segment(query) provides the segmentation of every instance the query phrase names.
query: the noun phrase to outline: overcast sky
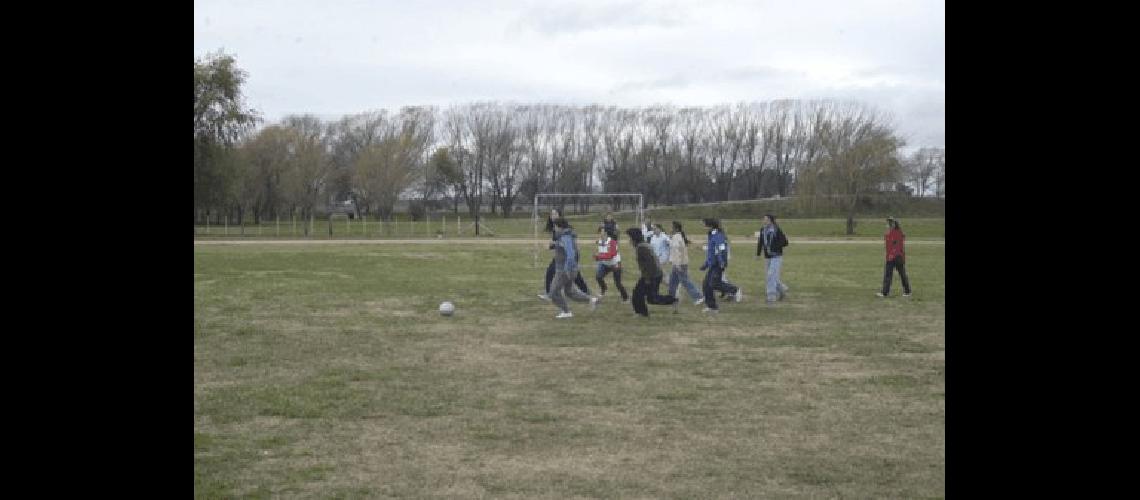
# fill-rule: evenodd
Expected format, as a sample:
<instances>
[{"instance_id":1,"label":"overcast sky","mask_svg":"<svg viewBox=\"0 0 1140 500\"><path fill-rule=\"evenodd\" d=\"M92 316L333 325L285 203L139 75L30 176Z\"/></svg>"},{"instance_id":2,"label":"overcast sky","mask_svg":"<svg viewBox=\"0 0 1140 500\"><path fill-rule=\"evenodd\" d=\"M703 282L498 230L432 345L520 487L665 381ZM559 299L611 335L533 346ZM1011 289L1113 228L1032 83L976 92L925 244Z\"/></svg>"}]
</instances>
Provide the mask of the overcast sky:
<instances>
[{"instance_id":1,"label":"overcast sky","mask_svg":"<svg viewBox=\"0 0 1140 500\"><path fill-rule=\"evenodd\" d=\"M842 0L559 1L555 0L405 1L195 0L194 25L195 58L220 49L236 57L238 65L250 74L245 89L248 105L260 110L269 123L293 113L311 113L327 119L380 108L394 109L407 105L446 105L488 100L525 103L598 104L635 107L657 104L698 106L792 98L859 99L891 113L910 148L945 145L945 0L882 1Z\"/></svg>"}]
</instances>

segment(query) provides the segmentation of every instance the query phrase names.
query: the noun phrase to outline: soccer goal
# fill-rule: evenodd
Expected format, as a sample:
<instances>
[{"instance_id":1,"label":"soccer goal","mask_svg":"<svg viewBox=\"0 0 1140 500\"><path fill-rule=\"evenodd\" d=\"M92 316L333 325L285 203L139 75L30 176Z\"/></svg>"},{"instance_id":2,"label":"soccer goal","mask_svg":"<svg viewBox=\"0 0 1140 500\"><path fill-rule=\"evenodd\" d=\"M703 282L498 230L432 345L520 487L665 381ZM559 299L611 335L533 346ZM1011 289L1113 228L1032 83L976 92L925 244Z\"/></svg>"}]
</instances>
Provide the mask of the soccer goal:
<instances>
[{"instance_id":1,"label":"soccer goal","mask_svg":"<svg viewBox=\"0 0 1140 500\"><path fill-rule=\"evenodd\" d=\"M628 220L631 216L634 224L639 227L643 221L643 195L639 193L596 193L584 194L538 193L535 197L532 211L534 244L532 267L538 267L539 254L548 247L542 244L550 239L548 234L544 239L540 234L545 224L545 214L554 207L565 217L572 220L593 216L599 224L605 212L612 212L616 219L620 218ZM583 201L588 202L588 210L578 210L568 213L564 210L569 205L581 209ZM580 238L586 233L578 231ZM588 237L593 233L588 233Z\"/></svg>"}]
</instances>

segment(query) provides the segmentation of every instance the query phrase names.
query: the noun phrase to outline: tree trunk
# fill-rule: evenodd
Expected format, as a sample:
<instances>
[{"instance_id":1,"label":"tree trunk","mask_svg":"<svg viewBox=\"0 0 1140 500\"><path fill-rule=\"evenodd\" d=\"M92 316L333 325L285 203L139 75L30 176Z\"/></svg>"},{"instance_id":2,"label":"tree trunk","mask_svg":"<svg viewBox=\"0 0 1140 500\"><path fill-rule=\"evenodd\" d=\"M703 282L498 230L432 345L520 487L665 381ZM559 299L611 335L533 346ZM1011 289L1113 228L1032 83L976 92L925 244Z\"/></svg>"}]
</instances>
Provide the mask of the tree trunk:
<instances>
[{"instance_id":1,"label":"tree trunk","mask_svg":"<svg viewBox=\"0 0 1140 500\"><path fill-rule=\"evenodd\" d=\"M849 212L847 216L846 223L846 235L850 236L854 235L855 225L854 216L853 212Z\"/></svg>"}]
</instances>

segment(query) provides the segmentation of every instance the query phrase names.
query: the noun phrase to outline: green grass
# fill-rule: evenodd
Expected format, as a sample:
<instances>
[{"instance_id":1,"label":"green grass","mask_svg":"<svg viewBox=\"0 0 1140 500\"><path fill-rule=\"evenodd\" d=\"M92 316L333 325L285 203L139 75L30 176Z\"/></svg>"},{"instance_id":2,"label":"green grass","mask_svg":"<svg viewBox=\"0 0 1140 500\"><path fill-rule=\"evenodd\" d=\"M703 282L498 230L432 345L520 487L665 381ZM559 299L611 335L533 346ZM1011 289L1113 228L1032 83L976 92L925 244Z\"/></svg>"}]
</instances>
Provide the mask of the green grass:
<instances>
[{"instance_id":1,"label":"green grass","mask_svg":"<svg viewBox=\"0 0 1140 500\"><path fill-rule=\"evenodd\" d=\"M639 319L612 294L596 313L575 302L573 319L554 322L555 307L537 299L544 269L532 269L529 245L474 245L196 246L194 251L195 497L302 497L688 498L823 497L890 498L944 496L944 302L944 245L908 246L908 269L915 295L886 299L874 297L882 275L882 247L856 244L793 244L784 262L784 281L792 288L789 300L773 308L761 305L763 262L738 256L726 274L746 292L743 304L724 304L720 315L709 318L687 303L678 316L651 305L652 318ZM445 319L434 311L443 299L456 302L457 316ZM638 272L630 269L624 282L631 290Z\"/></svg>"},{"instance_id":2,"label":"green grass","mask_svg":"<svg viewBox=\"0 0 1140 500\"><path fill-rule=\"evenodd\" d=\"M457 232L454 215L442 216L433 216L430 222L400 220L394 224L385 221L382 225L371 219L365 224L358 220L349 222L343 219L334 219L332 239L433 238L439 233L448 238L474 236L468 215L459 215L463 227ZM847 238L845 218L777 219L791 240L798 238ZM518 218L504 219L489 217L482 221L498 238L532 238L535 225L530 218ZM940 239L945 237L945 218L916 218L902 220L902 226L909 239ZM244 237L250 239L303 238L304 234L300 224L295 228L286 222L278 228L272 220L259 226L247 224ZM722 223L732 239L748 238L761 227L758 219L740 219L722 218ZM857 218L855 238L881 238L885 230L885 220L880 218ZM598 214L586 215L571 215L567 217L582 235L593 236L601 218ZM240 236L240 227L230 226L226 228L211 225L208 234L205 226L196 226L196 235L203 239ZM703 235L704 231L700 215L680 220L688 235ZM329 239L327 221L317 221L311 239ZM635 221L634 216L623 214L616 218L620 228L631 227ZM654 222L662 224L668 232L673 219L651 214Z\"/></svg>"}]
</instances>

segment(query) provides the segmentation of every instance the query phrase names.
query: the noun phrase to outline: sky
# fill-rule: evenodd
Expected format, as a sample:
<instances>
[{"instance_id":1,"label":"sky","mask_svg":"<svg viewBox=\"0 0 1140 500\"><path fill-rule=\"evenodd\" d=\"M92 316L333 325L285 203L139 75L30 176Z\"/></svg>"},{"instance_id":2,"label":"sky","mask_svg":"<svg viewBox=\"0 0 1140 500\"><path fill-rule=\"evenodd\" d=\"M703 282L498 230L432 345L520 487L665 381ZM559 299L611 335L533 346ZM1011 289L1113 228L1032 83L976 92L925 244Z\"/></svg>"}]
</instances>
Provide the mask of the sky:
<instances>
[{"instance_id":1,"label":"sky","mask_svg":"<svg viewBox=\"0 0 1140 500\"><path fill-rule=\"evenodd\" d=\"M833 99L862 101L890 114L909 149L945 145L945 1L838 0L562 1L554 0L398 1L194 0L194 47L196 59L220 50L235 57L238 66L249 73L244 90L247 102L272 124L288 114L313 114L326 119L373 110L415 105L444 106L484 101L637 107L655 105L704 106L785 99Z\"/></svg>"}]
</instances>

